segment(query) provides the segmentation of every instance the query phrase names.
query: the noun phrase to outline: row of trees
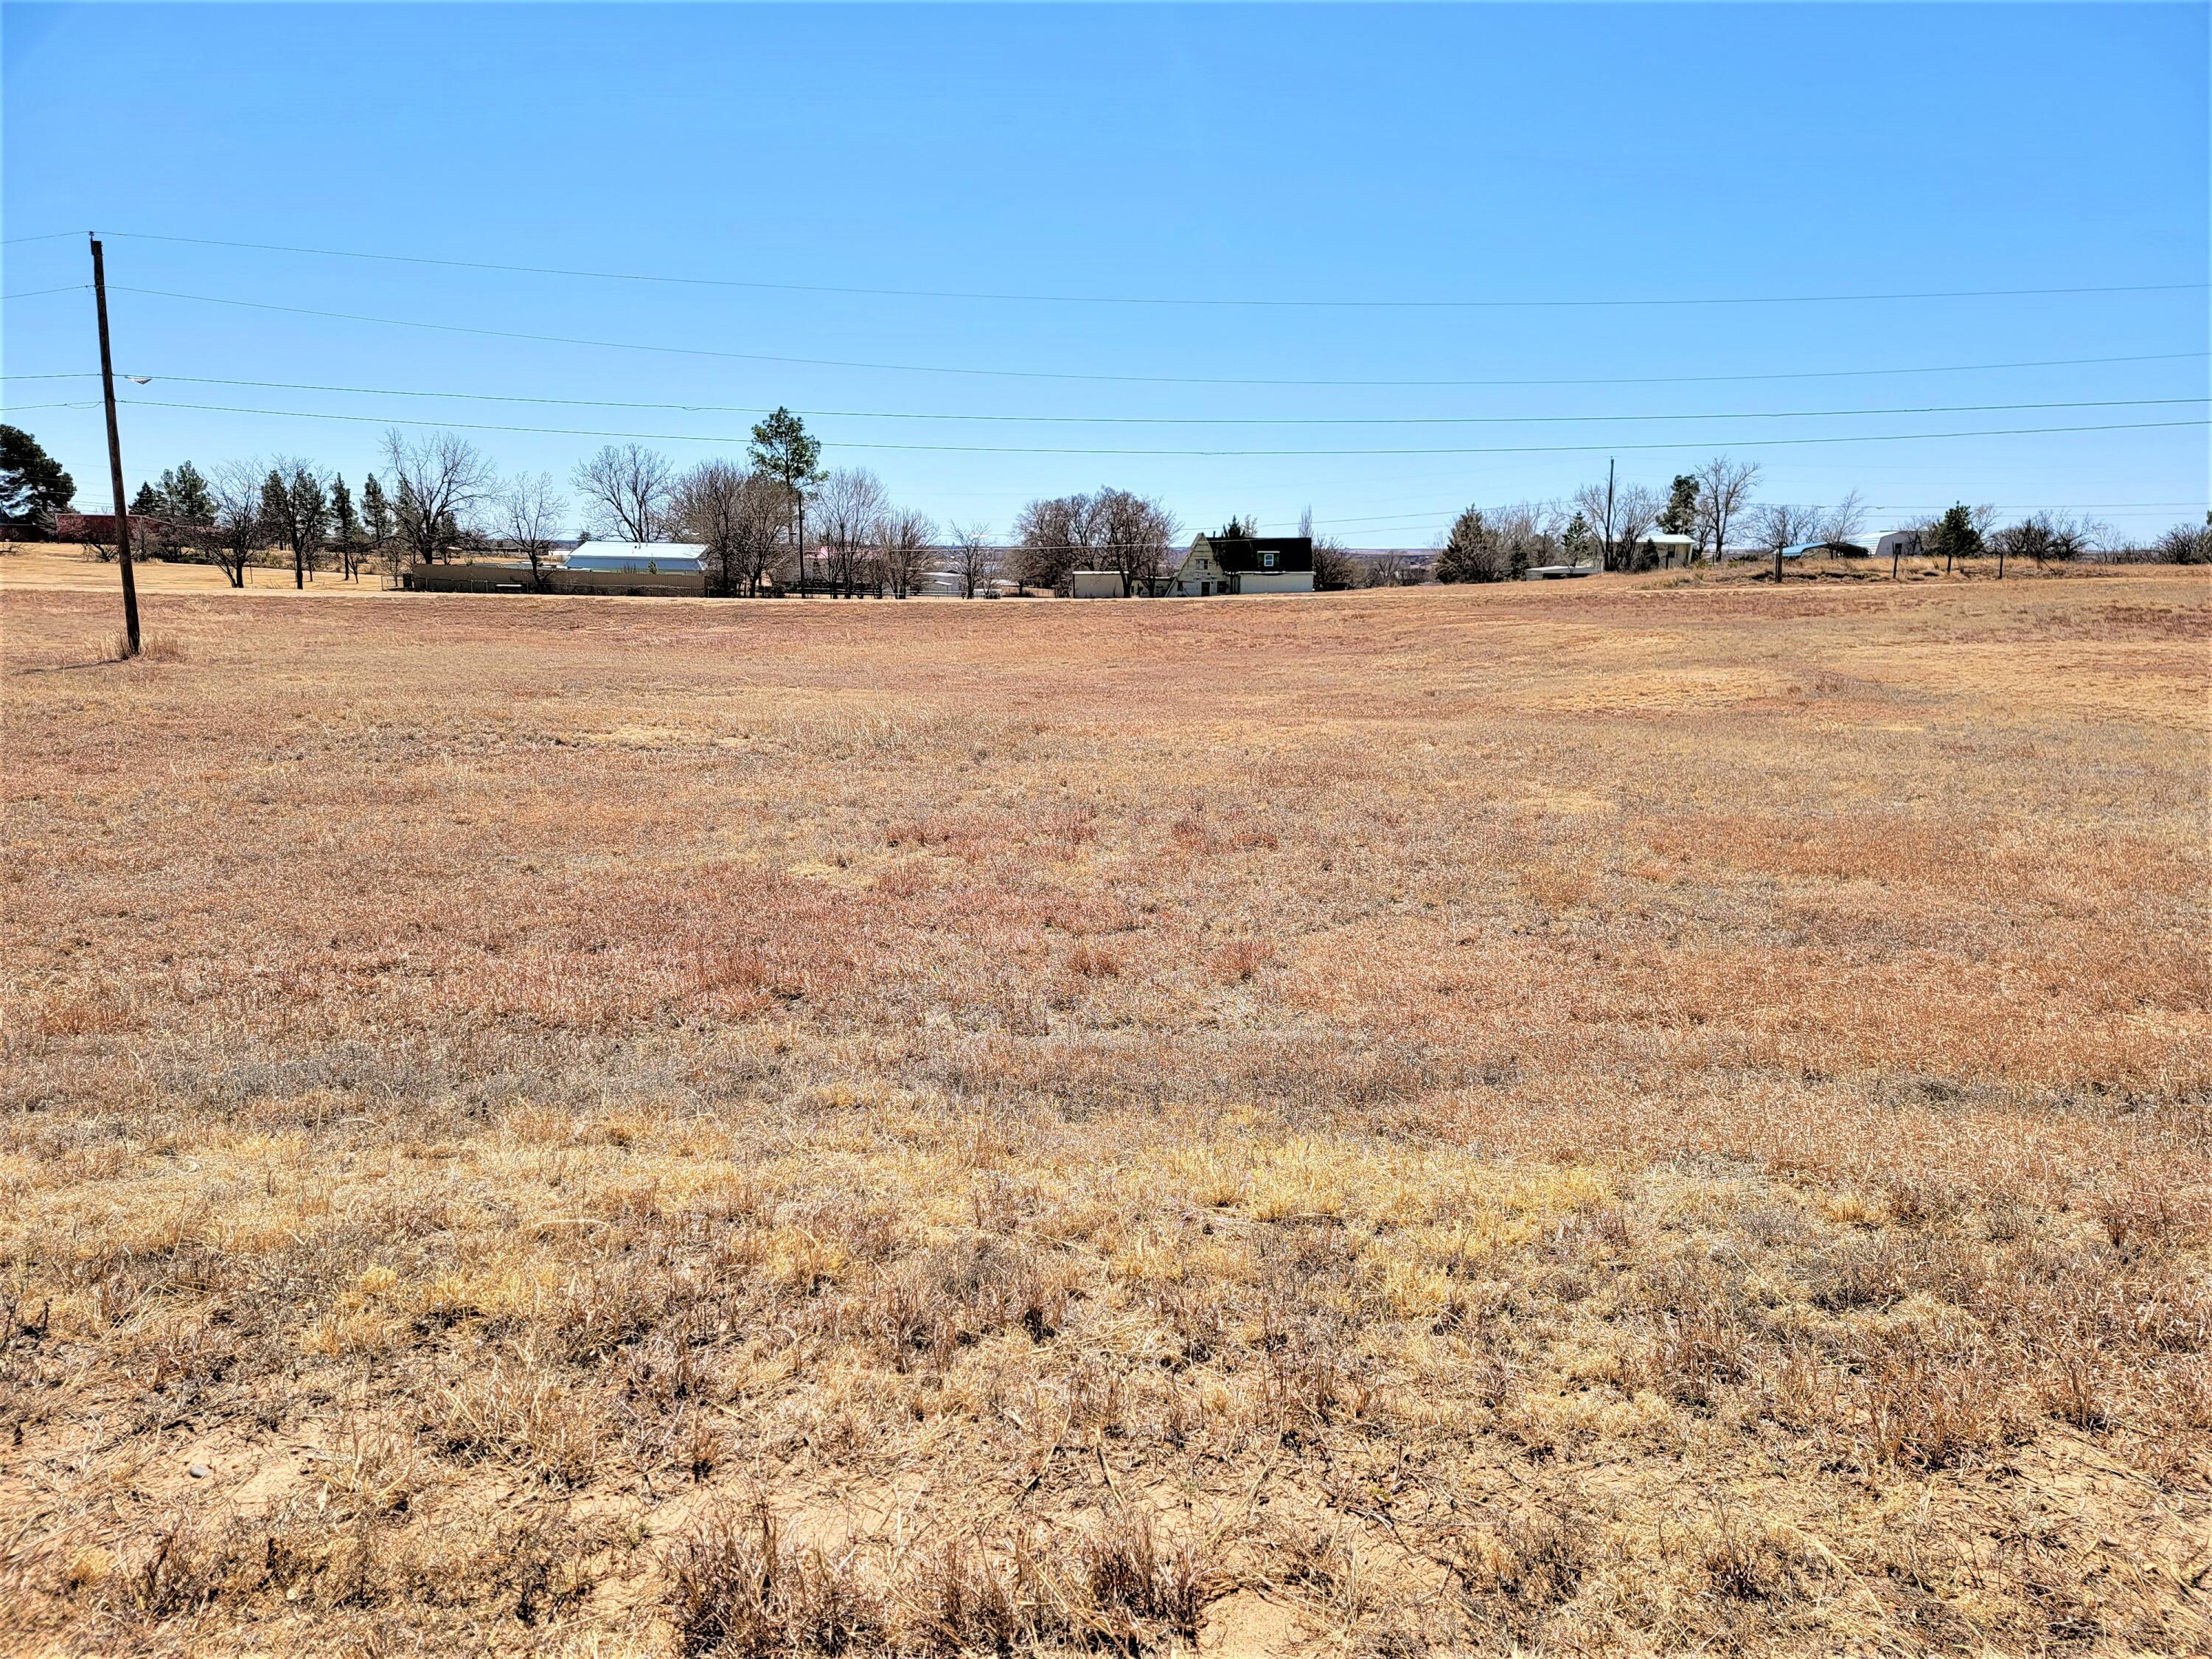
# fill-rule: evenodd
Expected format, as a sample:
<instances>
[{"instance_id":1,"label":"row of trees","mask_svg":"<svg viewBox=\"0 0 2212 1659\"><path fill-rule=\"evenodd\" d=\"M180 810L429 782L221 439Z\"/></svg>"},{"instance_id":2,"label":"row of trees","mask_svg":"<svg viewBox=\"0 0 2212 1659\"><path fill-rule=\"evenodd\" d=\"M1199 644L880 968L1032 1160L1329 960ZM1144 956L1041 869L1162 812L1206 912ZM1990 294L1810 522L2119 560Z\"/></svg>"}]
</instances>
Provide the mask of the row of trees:
<instances>
[{"instance_id":1,"label":"row of trees","mask_svg":"<svg viewBox=\"0 0 2212 1659\"><path fill-rule=\"evenodd\" d=\"M1608 570L1647 568L1672 556L1649 539L1655 532L1690 538L1694 559L1715 558L1732 550L1774 554L1791 546L1847 544L1867 527L1868 510L1856 490L1832 505L1753 502L1759 466L1722 456L1694 472L1675 476L1665 495L1642 484L1620 484L1613 477L1581 488L1567 501L1467 508L1455 521L1437 556L1433 574L1446 582L1514 580L1539 564L1597 564ZM1944 559L1948 569L1963 557L2025 558L2045 563L2093 558L2212 562L2212 514L2204 528L2184 525L2143 547L2125 544L2100 520L2045 510L2006 526L1994 507L1959 504L1936 516L1899 527L1919 532L1923 553Z\"/></svg>"},{"instance_id":2,"label":"row of trees","mask_svg":"<svg viewBox=\"0 0 2212 1659\"><path fill-rule=\"evenodd\" d=\"M442 496L424 497L413 484L424 471L411 446L404 445L392 474L398 482L396 495L372 471L362 482L358 500L343 476L299 457L226 461L204 474L188 460L142 485L130 508L144 550L158 557L202 556L222 568L234 586L244 586L246 570L274 552L289 561L300 586L333 560L345 580L357 580L375 561L399 562L407 549L459 538L459 524Z\"/></svg>"},{"instance_id":3,"label":"row of trees","mask_svg":"<svg viewBox=\"0 0 2212 1659\"><path fill-rule=\"evenodd\" d=\"M607 446L574 468L568 480L590 534L628 542L685 541L705 548L710 583L722 593L750 594L795 580L818 592L910 595L931 572L948 573L970 598L1008 576L1027 588L1066 592L1074 569L1114 570L1127 593L1144 592L1173 565L1183 532L1161 501L1116 488L1031 501L1017 516L1012 548L1000 549L981 523L939 527L925 514L896 505L872 472L823 469L820 442L781 409L754 427L744 461L712 459L684 470L642 445ZM380 471L363 475L357 493L343 477L299 456L227 462L204 474L188 460L142 485L131 509L149 553L209 558L243 586L247 568L276 555L289 564L299 586L333 563L344 578L493 546L524 559L542 586L572 515L572 500L544 472L503 477L474 444L453 433L412 438L395 428L383 441ZM1753 501L1760 468L1722 455L1659 490L1607 476L1561 501L1468 508L1458 516L1433 562L1442 581L1510 580L1537 564L1574 563L1628 570L1660 562L1650 532L1689 538L1695 558L1716 556L1742 543L1766 553L1799 544L1839 543L1864 529L1868 512L1856 491L1827 507ZM1959 505L1919 525L1923 550L1948 562L1986 556L2046 562L2093 557L2212 562L2212 523L2181 526L2146 545L2125 545L2098 521L2046 511L2004 525L1994 507ZM74 492L73 480L26 431L0 425L0 526L49 529ZM1430 571L1399 553L1356 557L1332 538L1314 537L1316 586L1326 588L1423 580ZM1224 534L1250 534L1249 523L1233 519Z\"/></svg>"}]
</instances>

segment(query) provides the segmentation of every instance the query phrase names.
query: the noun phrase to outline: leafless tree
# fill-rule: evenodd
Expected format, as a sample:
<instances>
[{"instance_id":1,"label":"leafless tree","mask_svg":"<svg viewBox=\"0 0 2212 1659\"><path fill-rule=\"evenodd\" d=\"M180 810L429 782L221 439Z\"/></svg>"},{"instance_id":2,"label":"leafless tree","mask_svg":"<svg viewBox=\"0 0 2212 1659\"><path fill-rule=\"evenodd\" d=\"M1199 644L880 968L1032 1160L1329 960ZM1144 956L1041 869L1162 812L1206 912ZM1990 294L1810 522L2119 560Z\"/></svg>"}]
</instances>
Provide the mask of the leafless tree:
<instances>
[{"instance_id":1,"label":"leafless tree","mask_svg":"<svg viewBox=\"0 0 2212 1659\"><path fill-rule=\"evenodd\" d=\"M872 576L889 502L881 483L873 473L860 468L830 472L823 479L814 496L812 519L829 552L829 577L836 590L853 597Z\"/></svg>"},{"instance_id":2,"label":"leafless tree","mask_svg":"<svg viewBox=\"0 0 2212 1659\"><path fill-rule=\"evenodd\" d=\"M385 435L384 457L393 480L395 528L400 549L418 561L430 562L449 551L460 538L463 522L493 489L495 474L489 462L470 441L453 433L442 433L415 440L394 428Z\"/></svg>"},{"instance_id":3,"label":"leafless tree","mask_svg":"<svg viewBox=\"0 0 2212 1659\"><path fill-rule=\"evenodd\" d=\"M912 509L893 508L884 514L880 532L880 561L883 579L895 599L905 599L916 592L924 578L935 568L937 526L929 517Z\"/></svg>"},{"instance_id":4,"label":"leafless tree","mask_svg":"<svg viewBox=\"0 0 2212 1659\"><path fill-rule=\"evenodd\" d=\"M1825 515L1823 508L1785 503L1765 503L1753 510L1745 520L1760 550L1770 554L1793 545L1824 538Z\"/></svg>"},{"instance_id":5,"label":"leafless tree","mask_svg":"<svg viewBox=\"0 0 2212 1659\"><path fill-rule=\"evenodd\" d=\"M212 515L207 545L210 556L223 570L232 586L242 588L246 584L245 571L265 545L262 504L266 471L254 459L238 459L216 465L209 482Z\"/></svg>"},{"instance_id":6,"label":"leafless tree","mask_svg":"<svg viewBox=\"0 0 2212 1659\"><path fill-rule=\"evenodd\" d=\"M1700 549L1709 548L1715 557L1724 555L1730 523L1746 510L1761 470L1757 462L1736 462L1725 456L1718 456L1698 471L1696 520Z\"/></svg>"},{"instance_id":7,"label":"leafless tree","mask_svg":"<svg viewBox=\"0 0 2212 1659\"><path fill-rule=\"evenodd\" d=\"M703 544L714 592L757 597L788 534L792 520L789 487L768 473L716 459L698 464L677 479L672 495L668 525L684 539Z\"/></svg>"},{"instance_id":8,"label":"leafless tree","mask_svg":"<svg viewBox=\"0 0 2212 1659\"><path fill-rule=\"evenodd\" d=\"M1406 585L1419 580L1403 550L1386 549L1378 550L1360 560L1360 586L1370 587L1383 587Z\"/></svg>"},{"instance_id":9,"label":"leafless tree","mask_svg":"<svg viewBox=\"0 0 2212 1659\"><path fill-rule=\"evenodd\" d=\"M608 445L574 468L572 481L586 502L595 528L611 538L642 544L664 539L676 477L667 458L635 442L620 446Z\"/></svg>"},{"instance_id":10,"label":"leafless tree","mask_svg":"<svg viewBox=\"0 0 2212 1659\"><path fill-rule=\"evenodd\" d=\"M1609 571L1629 568L1635 556L1635 549L1657 520L1666 503L1648 487L1638 484L1617 484L1609 478L1582 487L1573 497L1570 507L1579 512L1599 541L1601 567Z\"/></svg>"},{"instance_id":11,"label":"leafless tree","mask_svg":"<svg viewBox=\"0 0 2212 1659\"><path fill-rule=\"evenodd\" d=\"M1491 514L1491 522L1504 556L1508 574L1513 580L1523 579L1529 568L1561 562L1561 526L1557 508L1552 503L1522 502L1500 506Z\"/></svg>"},{"instance_id":12,"label":"leafless tree","mask_svg":"<svg viewBox=\"0 0 2212 1659\"><path fill-rule=\"evenodd\" d=\"M1360 584L1360 563L1338 538L1326 534L1311 538L1315 587L1322 592L1348 589Z\"/></svg>"},{"instance_id":13,"label":"leafless tree","mask_svg":"<svg viewBox=\"0 0 2212 1659\"><path fill-rule=\"evenodd\" d=\"M1018 542L1014 559L1016 576L1024 587L1059 591L1067 586L1071 572L1086 561L1091 544L1089 496L1079 494L1032 501L1020 511L1013 529Z\"/></svg>"},{"instance_id":14,"label":"leafless tree","mask_svg":"<svg viewBox=\"0 0 2212 1659\"><path fill-rule=\"evenodd\" d=\"M2091 556L2111 538L2110 527L2094 520L2045 509L2018 523L1996 531L1988 539L1988 544L1998 556L1998 574L2002 578L2008 558L2028 557L2041 564L2075 561Z\"/></svg>"},{"instance_id":15,"label":"leafless tree","mask_svg":"<svg viewBox=\"0 0 2212 1659\"><path fill-rule=\"evenodd\" d=\"M2130 555L2140 555L2140 558L2131 557L2130 562L2154 562L2194 565L2212 562L2212 513L2208 513L2203 525L2183 524L2166 531L2146 549L2130 550Z\"/></svg>"},{"instance_id":16,"label":"leafless tree","mask_svg":"<svg viewBox=\"0 0 2212 1659\"><path fill-rule=\"evenodd\" d=\"M1613 522L1616 549L1611 568L1622 568L1634 557L1634 550L1656 525L1666 501L1651 488L1638 484L1621 485L1614 495Z\"/></svg>"},{"instance_id":17,"label":"leafless tree","mask_svg":"<svg viewBox=\"0 0 2212 1659\"><path fill-rule=\"evenodd\" d=\"M1150 595L1166 563L1170 547L1180 532L1176 521L1158 501L1108 487L1091 498L1086 515L1088 538L1095 550L1096 568L1113 570L1121 577L1123 596Z\"/></svg>"},{"instance_id":18,"label":"leafless tree","mask_svg":"<svg viewBox=\"0 0 2212 1659\"><path fill-rule=\"evenodd\" d=\"M1868 511L1861 493L1855 488L1822 514L1817 534L1819 538L1832 543L1844 543L1864 530Z\"/></svg>"},{"instance_id":19,"label":"leafless tree","mask_svg":"<svg viewBox=\"0 0 2212 1659\"><path fill-rule=\"evenodd\" d=\"M520 474L509 481L499 501L499 522L501 533L512 549L527 559L533 585L543 592L548 586L546 573L553 544L558 534L567 504L548 473Z\"/></svg>"},{"instance_id":20,"label":"leafless tree","mask_svg":"<svg viewBox=\"0 0 2212 1659\"><path fill-rule=\"evenodd\" d=\"M998 574L1000 561L998 550L990 542L988 525L978 523L963 526L956 522L951 528L955 571L961 581L963 597L972 599L988 591Z\"/></svg>"}]
</instances>

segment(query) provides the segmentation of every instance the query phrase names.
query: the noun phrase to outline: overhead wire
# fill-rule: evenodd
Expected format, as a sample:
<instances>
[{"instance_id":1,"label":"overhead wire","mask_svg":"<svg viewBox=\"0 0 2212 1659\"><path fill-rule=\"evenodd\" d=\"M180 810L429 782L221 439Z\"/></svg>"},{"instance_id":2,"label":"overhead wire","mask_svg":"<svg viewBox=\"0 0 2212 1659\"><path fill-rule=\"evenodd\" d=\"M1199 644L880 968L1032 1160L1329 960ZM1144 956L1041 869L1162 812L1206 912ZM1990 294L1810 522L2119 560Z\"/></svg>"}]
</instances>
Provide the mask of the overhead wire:
<instances>
[{"instance_id":1,"label":"overhead wire","mask_svg":"<svg viewBox=\"0 0 2212 1659\"><path fill-rule=\"evenodd\" d=\"M809 357L547 334L288 306L271 302L111 283L109 291L414 330L650 354L812 367L1003 379L1126 384L1280 387L1401 388L1717 382L1738 379L1842 377L1878 371L1838 371L1783 376L1623 377L1577 380L1455 379L1258 378L1116 374L1066 371L1006 369ZM1990 367L2045 367L2067 362L2118 362L2124 359L2081 359ZM2204 356L2205 353L2151 354L2136 361ZM1905 372L1971 372L1979 366L1964 365Z\"/></svg>"},{"instance_id":2,"label":"overhead wire","mask_svg":"<svg viewBox=\"0 0 2212 1659\"><path fill-rule=\"evenodd\" d=\"M1784 380L1996 372L2049 368L2121 365L2205 360L2212 351L2199 350L1976 363L1893 366L1873 368L1776 371L1751 374L1668 376L1538 377L1412 382L1355 381L1267 382L1262 384L1342 386L1411 386L1482 388L1572 387L1595 386L1729 384ZM613 400L516 398L514 401L568 402L595 405L702 410L720 412L749 412L754 406L719 405L693 402L627 404ZM338 392L387 390L316 384L171 375L155 377L211 384L231 384ZM0 383L11 380L91 377L99 371L90 369L55 374L0 375ZM495 394L398 390L390 395L490 397Z\"/></svg>"},{"instance_id":3,"label":"overhead wire","mask_svg":"<svg viewBox=\"0 0 2212 1659\"><path fill-rule=\"evenodd\" d=\"M840 440L840 447L884 452L986 453L1176 458L1425 456L1668 450L1689 447L1686 441L1583 445L1450 447L1344 449L1165 449L891 443ZM545 435L600 437L653 441L733 444L750 441L750 434L711 434L526 426L501 423L418 420L404 416L246 407L132 398L129 406L386 425L421 426ZM2085 424L1930 433L1844 434L1723 441L1724 447L1747 449L1828 444L1929 441L1971 437L2028 435L2193 427L2208 424L2199 420Z\"/></svg>"},{"instance_id":4,"label":"overhead wire","mask_svg":"<svg viewBox=\"0 0 2212 1659\"><path fill-rule=\"evenodd\" d=\"M1236 416L1027 415L939 411L801 409L792 412L808 418L1097 425L1211 426L1340 426L1478 425L1792 419L2151 406L2212 402L2212 395L1802 410L1576 415L1559 414L1459 416ZM346 395L430 398L552 406L706 413L769 414L771 406L567 398L436 389L380 387L192 375L127 375L134 381L307 391Z\"/></svg>"},{"instance_id":5,"label":"overhead wire","mask_svg":"<svg viewBox=\"0 0 2212 1659\"><path fill-rule=\"evenodd\" d=\"M2205 289L2205 283L2089 285L1820 295L1445 299L1091 295L933 289L799 283L565 267L137 232L106 232L110 237L238 250L455 269L629 283L880 297L1027 303L1305 309L1476 309L1658 307L1850 303L2188 291Z\"/></svg>"}]
</instances>

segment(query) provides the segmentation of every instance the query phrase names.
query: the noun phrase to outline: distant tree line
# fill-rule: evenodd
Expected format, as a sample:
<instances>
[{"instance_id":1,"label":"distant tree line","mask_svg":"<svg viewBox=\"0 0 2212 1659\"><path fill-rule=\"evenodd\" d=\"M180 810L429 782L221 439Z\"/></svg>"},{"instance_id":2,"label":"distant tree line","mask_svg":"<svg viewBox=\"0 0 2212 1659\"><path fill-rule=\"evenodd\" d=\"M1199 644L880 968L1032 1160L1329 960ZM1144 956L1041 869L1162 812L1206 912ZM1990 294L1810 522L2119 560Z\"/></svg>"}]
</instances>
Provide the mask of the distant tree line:
<instances>
[{"instance_id":1,"label":"distant tree line","mask_svg":"<svg viewBox=\"0 0 2212 1659\"><path fill-rule=\"evenodd\" d=\"M574 467L568 481L587 537L641 544L677 540L702 548L710 592L741 596L787 588L843 596L911 596L933 576L975 598L1010 582L1025 592L1066 592L1078 569L1114 572L1127 594L1150 593L1176 563L1183 529L1158 500L1115 487L1031 501L1015 518L1011 545L1000 545L980 522L940 527L925 514L896 505L872 471L823 468L821 443L787 409L757 423L744 459L710 459L684 470L641 444L608 445ZM368 573L492 552L520 560L538 587L549 586L573 502L547 473L502 476L472 442L452 432L412 436L393 428L359 485L302 456L224 461L204 472L187 459L141 485L131 504L137 548L149 556L211 562L240 587L254 565L288 566L298 586L328 569L353 582ZM1358 556L1304 518L1299 532L1311 538L1317 588L1510 580L1545 565L1636 571L1670 561L1686 538L1686 562L1799 546L1848 548L1869 516L1856 491L1826 507L1753 501L1760 468L1723 455L1657 489L1607 476L1559 501L1468 507L1428 556L1398 550ZM1923 553L1954 569L1961 560L2212 562L2212 515L2138 544L2095 520L2045 509L2007 525L1993 507L1960 503L1917 524ZM0 424L0 529L18 538L49 537L75 495L74 480L26 430ZM1238 516L1221 533L1249 536L1253 521Z\"/></svg>"}]
</instances>

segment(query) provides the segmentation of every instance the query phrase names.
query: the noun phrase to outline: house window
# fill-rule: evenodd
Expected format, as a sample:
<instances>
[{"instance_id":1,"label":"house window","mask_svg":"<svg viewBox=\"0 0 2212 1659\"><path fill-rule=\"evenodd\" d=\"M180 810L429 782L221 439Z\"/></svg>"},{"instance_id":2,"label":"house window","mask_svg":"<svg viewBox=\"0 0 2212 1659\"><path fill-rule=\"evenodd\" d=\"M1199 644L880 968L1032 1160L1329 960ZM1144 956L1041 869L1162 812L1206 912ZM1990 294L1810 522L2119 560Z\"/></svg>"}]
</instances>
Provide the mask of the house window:
<instances>
[{"instance_id":1,"label":"house window","mask_svg":"<svg viewBox=\"0 0 2212 1659\"><path fill-rule=\"evenodd\" d=\"M1272 569L1275 568L1277 563L1277 555L1273 552L1270 551L1262 553L1262 564L1265 568Z\"/></svg>"}]
</instances>

